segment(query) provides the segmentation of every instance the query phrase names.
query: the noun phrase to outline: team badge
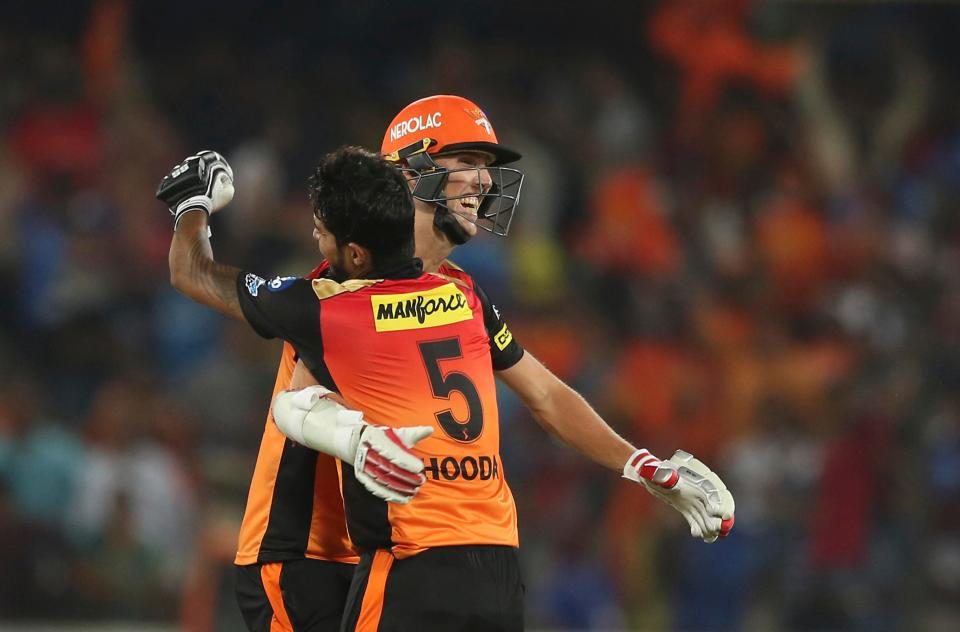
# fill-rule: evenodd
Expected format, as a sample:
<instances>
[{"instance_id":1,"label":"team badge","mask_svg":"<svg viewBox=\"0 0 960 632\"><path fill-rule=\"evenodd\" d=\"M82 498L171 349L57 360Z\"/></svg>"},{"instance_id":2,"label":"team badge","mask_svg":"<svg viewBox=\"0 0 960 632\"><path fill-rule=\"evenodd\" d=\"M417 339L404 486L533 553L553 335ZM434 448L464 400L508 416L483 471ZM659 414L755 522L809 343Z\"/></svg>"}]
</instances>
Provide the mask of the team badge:
<instances>
[{"instance_id":1,"label":"team badge","mask_svg":"<svg viewBox=\"0 0 960 632\"><path fill-rule=\"evenodd\" d=\"M245 277L245 284L249 294L254 297L258 296L259 288L267 282L262 278L254 274L248 273Z\"/></svg>"},{"instance_id":2,"label":"team badge","mask_svg":"<svg viewBox=\"0 0 960 632\"><path fill-rule=\"evenodd\" d=\"M474 118L474 122L477 126L481 126L485 129L488 136L492 136L493 132L492 127L485 113L478 108L468 109L463 110L472 117Z\"/></svg>"}]
</instances>

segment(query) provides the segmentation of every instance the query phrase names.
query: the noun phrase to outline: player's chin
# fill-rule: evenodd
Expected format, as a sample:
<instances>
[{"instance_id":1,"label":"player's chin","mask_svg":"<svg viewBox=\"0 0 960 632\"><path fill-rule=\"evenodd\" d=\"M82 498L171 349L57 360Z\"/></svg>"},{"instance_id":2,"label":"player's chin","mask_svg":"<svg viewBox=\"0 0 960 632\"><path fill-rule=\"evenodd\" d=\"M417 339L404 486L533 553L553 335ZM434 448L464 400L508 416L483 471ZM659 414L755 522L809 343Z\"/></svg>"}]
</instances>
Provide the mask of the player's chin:
<instances>
[{"instance_id":1,"label":"player's chin","mask_svg":"<svg viewBox=\"0 0 960 632\"><path fill-rule=\"evenodd\" d=\"M476 224L459 213L455 213L456 220L461 227L466 233L472 237L476 235L478 228Z\"/></svg>"}]
</instances>

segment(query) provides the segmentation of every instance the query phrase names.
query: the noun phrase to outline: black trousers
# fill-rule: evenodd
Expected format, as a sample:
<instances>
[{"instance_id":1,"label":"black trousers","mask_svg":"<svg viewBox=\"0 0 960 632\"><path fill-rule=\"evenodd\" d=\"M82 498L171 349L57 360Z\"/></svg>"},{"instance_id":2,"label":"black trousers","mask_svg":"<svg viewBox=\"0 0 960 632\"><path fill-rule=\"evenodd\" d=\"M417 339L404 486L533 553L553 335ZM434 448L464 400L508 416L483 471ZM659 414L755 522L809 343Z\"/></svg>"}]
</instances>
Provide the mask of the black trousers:
<instances>
[{"instance_id":1,"label":"black trousers","mask_svg":"<svg viewBox=\"0 0 960 632\"><path fill-rule=\"evenodd\" d=\"M339 629L355 565L304 558L288 561L236 566L236 596L249 632L331 632Z\"/></svg>"},{"instance_id":2,"label":"black trousers","mask_svg":"<svg viewBox=\"0 0 960 632\"><path fill-rule=\"evenodd\" d=\"M382 632L424 630L442 632L463 630L473 632L510 632L523 630L523 599L524 591L516 549L502 546L453 546L434 548L412 557L400 560L394 558L389 551L379 550L363 554L355 572L341 631Z\"/></svg>"}]
</instances>

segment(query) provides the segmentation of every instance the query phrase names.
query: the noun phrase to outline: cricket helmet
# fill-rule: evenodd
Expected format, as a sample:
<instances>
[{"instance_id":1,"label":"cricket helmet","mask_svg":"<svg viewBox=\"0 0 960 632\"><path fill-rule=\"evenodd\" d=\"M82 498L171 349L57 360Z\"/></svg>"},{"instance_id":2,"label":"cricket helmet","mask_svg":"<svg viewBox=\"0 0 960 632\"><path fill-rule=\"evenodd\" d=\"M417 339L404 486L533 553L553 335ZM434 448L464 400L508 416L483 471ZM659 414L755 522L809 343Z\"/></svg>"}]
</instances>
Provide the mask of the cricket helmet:
<instances>
[{"instance_id":1,"label":"cricket helmet","mask_svg":"<svg viewBox=\"0 0 960 632\"><path fill-rule=\"evenodd\" d=\"M412 193L415 198L436 205L434 223L456 244L463 244L470 237L451 214L456 214L497 235L503 236L507 234L519 198L523 177L520 171L503 165L520 159L520 154L500 144L489 118L476 104L462 97L451 95L435 95L418 100L406 106L396 115L384 134L381 151L386 159L397 164L416 180ZM479 182L481 171L488 172L492 185L479 194L480 201L475 215L451 209L450 202L475 197L475 192L450 198L444 193L450 173L475 171ZM487 166L446 169L436 163L432 157L468 151L486 153L493 157Z\"/></svg>"}]
</instances>

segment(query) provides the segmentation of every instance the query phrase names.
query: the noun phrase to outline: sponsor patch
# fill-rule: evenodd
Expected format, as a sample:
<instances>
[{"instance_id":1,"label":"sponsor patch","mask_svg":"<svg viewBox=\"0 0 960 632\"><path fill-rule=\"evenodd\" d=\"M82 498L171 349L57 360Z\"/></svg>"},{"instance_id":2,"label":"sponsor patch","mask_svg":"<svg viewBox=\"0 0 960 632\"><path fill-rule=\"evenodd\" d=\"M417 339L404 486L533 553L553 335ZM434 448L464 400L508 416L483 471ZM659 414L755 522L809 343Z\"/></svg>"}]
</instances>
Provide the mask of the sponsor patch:
<instances>
[{"instance_id":1,"label":"sponsor patch","mask_svg":"<svg viewBox=\"0 0 960 632\"><path fill-rule=\"evenodd\" d=\"M256 297L258 294L259 288L267 282L262 278L254 274L248 273L245 277L245 283L248 293L252 296Z\"/></svg>"},{"instance_id":2,"label":"sponsor patch","mask_svg":"<svg viewBox=\"0 0 960 632\"><path fill-rule=\"evenodd\" d=\"M415 116L397 123L390 130L390 138L394 141L399 139L409 134L433 128L438 128L442 126L442 112L437 111L430 114Z\"/></svg>"},{"instance_id":3,"label":"sponsor patch","mask_svg":"<svg viewBox=\"0 0 960 632\"><path fill-rule=\"evenodd\" d=\"M505 323L498 333L494 337L494 341L497 347L502 351L512 342L512 334Z\"/></svg>"},{"instance_id":4,"label":"sponsor patch","mask_svg":"<svg viewBox=\"0 0 960 632\"><path fill-rule=\"evenodd\" d=\"M419 292L371 296L371 301L376 331L380 332L405 330L435 327L468 320L474 316L468 304L466 297L452 282L430 290Z\"/></svg>"},{"instance_id":5,"label":"sponsor patch","mask_svg":"<svg viewBox=\"0 0 960 632\"><path fill-rule=\"evenodd\" d=\"M286 277L279 277L279 276L272 279L266 283L267 290L273 292L284 290L291 285L298 279L292 276Z\"/></svg>"}]
</instances>

